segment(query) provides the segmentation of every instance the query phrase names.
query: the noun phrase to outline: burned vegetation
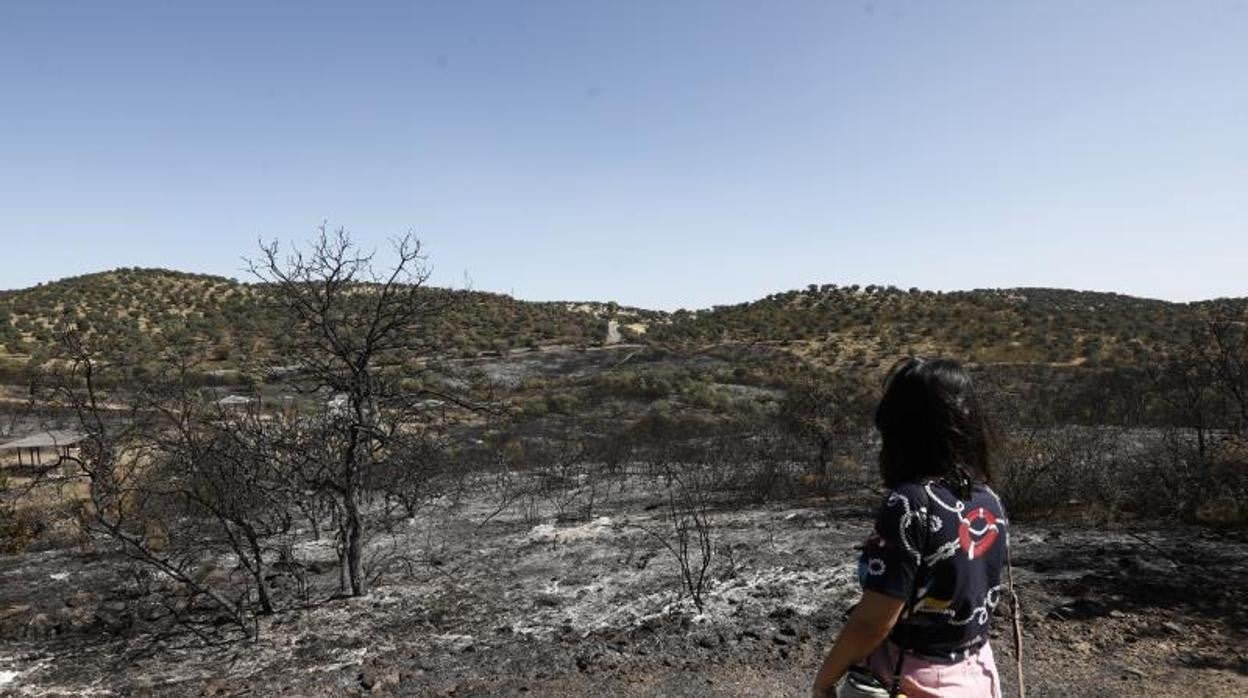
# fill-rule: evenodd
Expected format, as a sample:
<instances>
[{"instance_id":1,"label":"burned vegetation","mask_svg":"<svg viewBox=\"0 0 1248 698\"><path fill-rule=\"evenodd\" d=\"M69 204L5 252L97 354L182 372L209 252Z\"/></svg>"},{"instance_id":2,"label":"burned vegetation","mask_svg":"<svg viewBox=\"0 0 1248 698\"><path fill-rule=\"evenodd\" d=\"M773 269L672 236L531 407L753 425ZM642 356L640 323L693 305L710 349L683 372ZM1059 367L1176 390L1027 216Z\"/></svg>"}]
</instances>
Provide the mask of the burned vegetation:
<instances>
[{"instance_id":1,"label":"burned vegetation","mask_svg":"<svg viewBox=\"0 0 1248 698\"><path fill-rule=\"evenodd\" d=\"M800 693L857 592L852 563L880 496L871 415L884 365L906 351L968 356L996 426L997 485L1018 528L1017 552L1033 692L1080 696L1207 685L1210 695L1243 693L1248 565L1248 336L1240 300L1181 305L1044 289L936 294L879 287L815 287L739 306L666 314L595 303L538 304L429 286L427 260L410 234L379 255L360 250L345 233L325 229L301 249L264 245L252 261L253 283L127 269L0 296L6 444L33 434L55 434L48 449L4 452L0 586L0 691L39 693L276 694L429 693L646 694Z\"/></svg>"}]
</instances>

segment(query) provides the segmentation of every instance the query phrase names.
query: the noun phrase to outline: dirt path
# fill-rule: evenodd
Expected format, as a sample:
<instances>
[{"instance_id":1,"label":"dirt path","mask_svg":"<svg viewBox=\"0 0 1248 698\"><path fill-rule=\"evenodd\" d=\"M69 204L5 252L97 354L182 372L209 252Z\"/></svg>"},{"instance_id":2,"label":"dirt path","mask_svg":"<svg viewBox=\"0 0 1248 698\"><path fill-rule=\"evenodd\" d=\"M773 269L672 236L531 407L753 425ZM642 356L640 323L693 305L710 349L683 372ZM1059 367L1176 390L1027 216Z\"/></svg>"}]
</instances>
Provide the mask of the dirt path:
<instances>
[{"instance_id":1,"label":"dirt path","mask_svg":"<svg viewBox=\"0 0 1248 698\"><path fill-rule=\"evenodd\" d=\"M604 345L612 345L622 343L622 337L619 328L619 323L615 320L609 320L607 328L606 335L604 339Z\"/></svg>"}]
</instances>

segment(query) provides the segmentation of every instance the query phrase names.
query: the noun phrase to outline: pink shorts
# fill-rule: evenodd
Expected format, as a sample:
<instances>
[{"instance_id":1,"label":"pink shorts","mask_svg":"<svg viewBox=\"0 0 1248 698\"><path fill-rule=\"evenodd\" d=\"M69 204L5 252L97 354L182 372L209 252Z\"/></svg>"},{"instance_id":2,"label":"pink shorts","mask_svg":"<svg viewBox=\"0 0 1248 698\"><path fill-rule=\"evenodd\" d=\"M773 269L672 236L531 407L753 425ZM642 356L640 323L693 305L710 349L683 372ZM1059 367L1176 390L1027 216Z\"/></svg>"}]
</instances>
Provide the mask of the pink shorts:
<instances>
[{"instance_id":1,"label":"pink shorts","mask_svg":"<svg viewBox=\"0 0 1248 698\"><path fill-rule=\"evenodd\" d=\"M900 691L908 698L1001 698L1000 682L993 654L989 644L985 643L979 651L956 663L944 664L907 654L902 669L903 676ZM879 677L883 677L886 686L890 686L897 659L898 647L890 642L885 642L867 658L868 667Z\"/></svg>"}]
</instances>

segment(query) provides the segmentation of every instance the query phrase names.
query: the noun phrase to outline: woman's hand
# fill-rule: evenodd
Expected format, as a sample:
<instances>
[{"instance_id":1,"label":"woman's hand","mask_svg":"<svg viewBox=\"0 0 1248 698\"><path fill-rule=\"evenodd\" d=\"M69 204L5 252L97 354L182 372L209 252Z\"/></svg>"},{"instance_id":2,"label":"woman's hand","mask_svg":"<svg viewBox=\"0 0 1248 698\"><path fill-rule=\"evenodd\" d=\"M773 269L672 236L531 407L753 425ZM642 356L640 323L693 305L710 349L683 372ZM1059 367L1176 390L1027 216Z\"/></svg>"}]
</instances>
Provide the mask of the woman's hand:
<instances>
[{"instance_id":1,"label":"woman's hand","mask_svg":"<svg viewBox=\"0 0 1248 698\"><path fill-rule=\"evenodd\" d=\"M904 601L878 592L868 590L850 615L815 678L812 693L813 698L824 698L834 695L836 684L853 664L862 660L884 641L900 616L904 606Z\"/></svg>"}]
</instances>

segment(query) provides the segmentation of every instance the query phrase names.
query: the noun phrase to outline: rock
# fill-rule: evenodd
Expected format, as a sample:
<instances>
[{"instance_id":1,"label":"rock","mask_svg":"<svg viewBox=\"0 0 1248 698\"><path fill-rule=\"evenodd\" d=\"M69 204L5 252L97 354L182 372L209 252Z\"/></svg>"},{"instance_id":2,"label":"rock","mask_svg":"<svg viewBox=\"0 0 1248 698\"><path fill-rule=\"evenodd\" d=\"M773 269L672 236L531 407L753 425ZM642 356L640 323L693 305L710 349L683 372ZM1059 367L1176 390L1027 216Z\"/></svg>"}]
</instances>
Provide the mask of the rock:
<instances>
[{"instance_id":1,"label":"rock","mask_svg":"<svg viewBox=\"0 0 1248 698\"><path fill-rule=\"evenodd\" d=\"M1106 604L1092 599L1080 599L1053 609L1049 612L1049 617L1058 620L1085 620L1103 617L1109 614L1110 610Z\"/></svg>"},{"instance_id":2,"label":"rock","mask_svg":"<svg viewBox=\"0 0 1248 698\"><path fill-rule=\"evenodd\" d=\"M1092 586L1081 580L1069 584L1065 591L1067 595L1073 597L1082 597L1086 596L1092 592Z\"/></svg>"},{"instance_id":3,"label":"rock","mask_svg":"<svg viewBox=\"0 0 1248 698\"><path fill-rule=\"evenodd\" d=\"M130 625L130 618L127 616L119 615L103 611L97 611L93 617L94 621L100 624L106 632L113 634L119 634L125 631Z\"/></svg>"},{"instance_id":4,"label":"rock","mask_svg":"<svg viewBox=\"0 0 1248 698\"><path fill-rule=\"evenodd\" d=\"M451 640L450 647L452 651L464 653L475 651L475 639L469 635L456 636Z\"/></svg>"},{"instance_id":5,"label":"rock","mask_svg":"<svg viewBox=\"0 0 1248 698\"><path fill-rule=\"evenodd\" d=\"M1181 625L1172 621L1168 621L1161 624L1162 628L1174 634L1182 634L1185 632L1185 628Z\"/></svg>"},{"instance_id":6,"label":"rock","mask_svg":"<svg viewBox=\"0 0 1248 698\"><path fill-rule=\"evenodd\" d=\"M55 633L55 625L51 618L45 613L39 613L34 616L28 621L26 630L28 635L38 638L46 637Z\"/></svg>"}]
</instances>

